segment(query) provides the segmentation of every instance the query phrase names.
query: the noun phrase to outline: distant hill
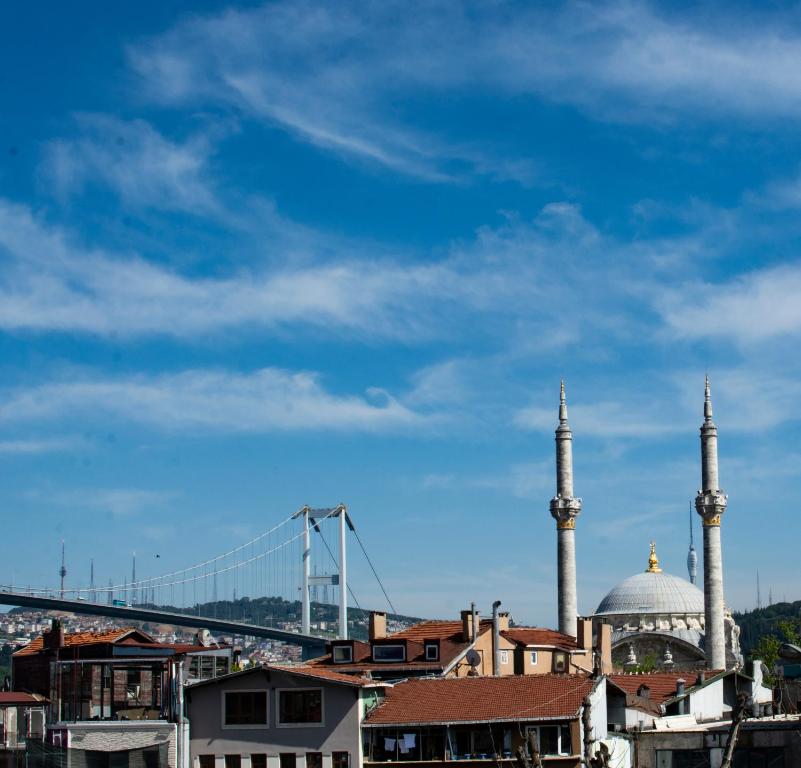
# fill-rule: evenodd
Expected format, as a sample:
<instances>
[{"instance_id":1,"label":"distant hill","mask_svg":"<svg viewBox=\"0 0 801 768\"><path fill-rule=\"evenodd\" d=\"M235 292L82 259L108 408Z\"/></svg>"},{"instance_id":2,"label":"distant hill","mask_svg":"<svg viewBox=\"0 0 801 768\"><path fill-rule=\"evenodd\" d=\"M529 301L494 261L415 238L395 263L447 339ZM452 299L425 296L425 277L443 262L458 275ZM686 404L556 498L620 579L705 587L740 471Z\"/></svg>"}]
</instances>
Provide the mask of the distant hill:
<instances>
[{"instance_id":1,"label":"distant hill","mask_svg":"<svg viewBox=\"0 0 801 768\"><path fill-rule=\"evenodd\" d=\"M741 613L733 613L734 618L741 630L740 641L743 654L746 658L762 636L776 634L776 623L783 619L794 619L798 620L801 615L801 600L792 602L781 602L763 608Z\"/></svg>"}]
</instances>

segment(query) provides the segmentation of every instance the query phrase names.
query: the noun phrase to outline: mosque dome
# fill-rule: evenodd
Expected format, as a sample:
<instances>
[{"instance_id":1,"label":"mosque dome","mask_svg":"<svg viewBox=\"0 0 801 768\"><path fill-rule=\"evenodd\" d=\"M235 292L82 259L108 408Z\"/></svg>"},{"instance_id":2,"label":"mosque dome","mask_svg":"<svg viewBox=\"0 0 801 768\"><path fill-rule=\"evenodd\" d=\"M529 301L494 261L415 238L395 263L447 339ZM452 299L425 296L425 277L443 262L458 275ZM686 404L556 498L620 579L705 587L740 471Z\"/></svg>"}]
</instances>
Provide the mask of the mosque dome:
<instances>
[{"instance_id":1,"label":"mosque dome","mask_svg":"<svg viewBox=\"0 0 801 768\"><path fill-rule=\"evenodd\" d=\"M685 579L662 572L652 544L648 570L629 577L617 585L603 598L594 615L639 614L704 614L704 596L702 591Z\"/></svg>"}]
</instances>

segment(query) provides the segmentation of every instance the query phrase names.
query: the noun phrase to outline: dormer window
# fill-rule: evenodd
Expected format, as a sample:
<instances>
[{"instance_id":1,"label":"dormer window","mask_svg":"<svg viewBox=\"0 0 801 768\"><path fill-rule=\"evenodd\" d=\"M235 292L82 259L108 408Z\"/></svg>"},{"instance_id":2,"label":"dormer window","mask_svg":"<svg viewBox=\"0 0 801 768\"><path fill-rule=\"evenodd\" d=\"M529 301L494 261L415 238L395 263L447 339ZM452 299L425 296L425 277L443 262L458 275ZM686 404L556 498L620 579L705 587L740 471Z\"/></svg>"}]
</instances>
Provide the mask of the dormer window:
<instances>
[{"instance_id":1,"label":"dormer window","mask_svg":"<svg viewBox=\"0 0 801 768\"><path fill-rule=\"evenodd\" d=\"M334 663L351 663L353 660L353 649L351 645L335 645L332 649L332 658Z\"/></svg>"},{"instance_id":2,"label":"dormer window","mask_svg":"<svg viewBox=\"0 0 801 768\"><path fill-rule=\"evenodd\" d=\"M373 646L373 661L378 662L405 662L405 644L377 644Z\"/></svg>"},{"instance_id":3,"label":"dormer window","mask_svg":"<svg viewBox=\"0 0 801 768\"><path fill-rule=\"evenodd\" d=\"M431 642L427 641L425 644L425 661L439 661L439 644L436 642Z\"/></svg>"}]
</instances>

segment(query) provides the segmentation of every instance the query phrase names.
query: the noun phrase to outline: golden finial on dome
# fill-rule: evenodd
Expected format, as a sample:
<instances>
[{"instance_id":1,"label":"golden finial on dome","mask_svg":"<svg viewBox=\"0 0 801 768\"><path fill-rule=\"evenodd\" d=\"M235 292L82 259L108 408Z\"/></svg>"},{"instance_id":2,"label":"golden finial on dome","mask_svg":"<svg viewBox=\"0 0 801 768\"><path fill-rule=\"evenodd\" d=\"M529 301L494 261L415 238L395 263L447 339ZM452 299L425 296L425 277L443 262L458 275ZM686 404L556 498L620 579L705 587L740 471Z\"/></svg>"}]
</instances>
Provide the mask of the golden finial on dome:
<instances>
[{"instance_id":1,"label":"golden finial on dome","mask_svg":"<svg viewBox=\"0 0 801 768\"><path fill-rule=\"evenodd\" d=\"M659 561L655 549L655 542L651 540L650 545L650 553L648 563L647 573L660 573L663 571L659 566Z\"/></svg>"}]
</instances>

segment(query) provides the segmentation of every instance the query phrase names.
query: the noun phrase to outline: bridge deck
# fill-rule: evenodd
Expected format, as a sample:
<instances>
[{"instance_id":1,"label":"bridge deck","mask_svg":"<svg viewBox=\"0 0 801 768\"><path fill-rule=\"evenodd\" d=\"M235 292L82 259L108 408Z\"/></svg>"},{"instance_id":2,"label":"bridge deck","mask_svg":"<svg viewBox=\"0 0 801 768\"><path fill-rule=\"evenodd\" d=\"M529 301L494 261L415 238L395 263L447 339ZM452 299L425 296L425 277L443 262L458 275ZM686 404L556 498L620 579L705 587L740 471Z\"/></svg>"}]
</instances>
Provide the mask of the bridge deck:
<instances>
[{"instance_id":1,"label":"bridge deck","mask_svg":"<svg viewBox=\"0 0 801 768\"><path fill-rule=\"evenodd\" d=\"M221 633L243 636L259 637L281 641L300 646L304 649L304 657L309 658L324 653L326 638L298 633L240 622L184 614L135 606L126 607L50 597L33 596L14 592L0 591L0 605L6 605L33 608L41 610L58 610L81 614L103 616L138 621L148 621L192 628L203 628Z\"/></svg>"}]
</instances>

